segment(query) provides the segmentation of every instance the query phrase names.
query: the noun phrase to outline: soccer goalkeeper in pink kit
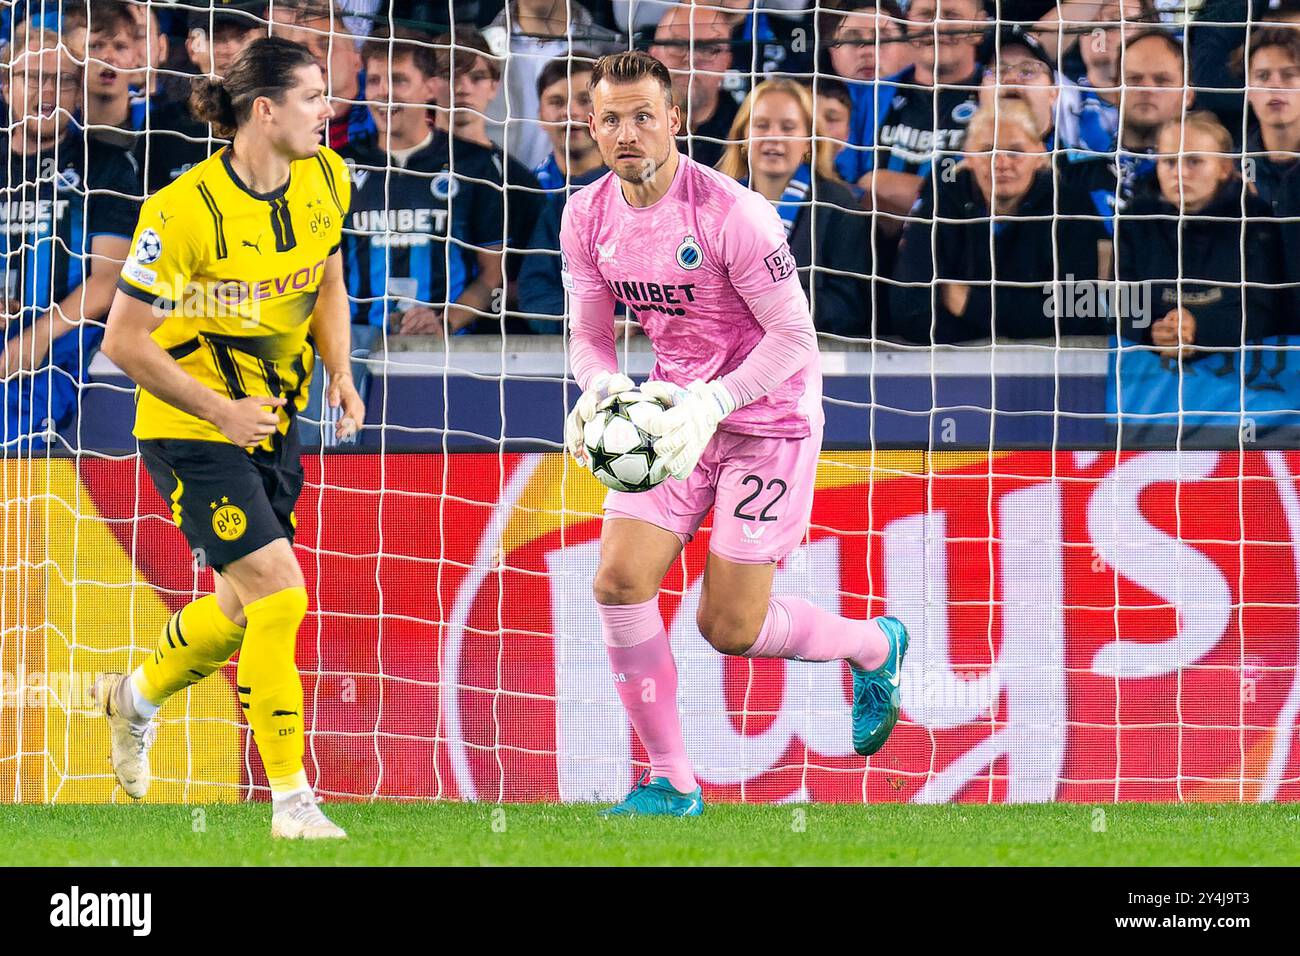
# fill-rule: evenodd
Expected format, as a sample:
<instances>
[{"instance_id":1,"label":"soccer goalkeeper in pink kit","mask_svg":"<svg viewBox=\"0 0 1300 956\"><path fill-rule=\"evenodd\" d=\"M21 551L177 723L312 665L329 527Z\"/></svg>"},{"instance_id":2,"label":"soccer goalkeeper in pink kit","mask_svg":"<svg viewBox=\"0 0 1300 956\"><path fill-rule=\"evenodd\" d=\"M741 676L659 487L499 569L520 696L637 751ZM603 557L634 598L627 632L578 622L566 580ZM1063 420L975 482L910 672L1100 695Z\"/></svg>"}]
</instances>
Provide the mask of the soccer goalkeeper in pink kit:
<instances>
[{"instance_id":1,"label":"soccer goalkeeper in pink kit","mask_svg":"<svg viewBox=\"0 0 1300 956\"><path fill-rule=\"evenodd\" d=\"M859 622L828 613L802 598L770 595L776 564L802 542L810 519L823 423L820 368L814 326L779 217L766 198L678 153L675 137L682 123L666 66L644 52L625 52L600 58L590 78L594 106L588 123L610 173L576 193L567 203L562 224L563 281L570 298L571 362L583 394L566 422L566 446L579 463L589 467L581 431L603 398L635 387L619 370L613 341L616 300L635 313L654 347L657 363L643 391L669 404L650 427L672 475L648 493L608 493L594 593L618 693L650 758L650 768L626 798L606 813L687 816L703 812L701 792L686 754L676 702L677 672L657 600L662 578L712 507L715 511L698 619L702 635L722 654L816 661L848 661L853 675L852 735L856 752L867 756L883 746L899 716L898 678L909 637L900 622L887 616Z\"/></svg>"}]
</instances>

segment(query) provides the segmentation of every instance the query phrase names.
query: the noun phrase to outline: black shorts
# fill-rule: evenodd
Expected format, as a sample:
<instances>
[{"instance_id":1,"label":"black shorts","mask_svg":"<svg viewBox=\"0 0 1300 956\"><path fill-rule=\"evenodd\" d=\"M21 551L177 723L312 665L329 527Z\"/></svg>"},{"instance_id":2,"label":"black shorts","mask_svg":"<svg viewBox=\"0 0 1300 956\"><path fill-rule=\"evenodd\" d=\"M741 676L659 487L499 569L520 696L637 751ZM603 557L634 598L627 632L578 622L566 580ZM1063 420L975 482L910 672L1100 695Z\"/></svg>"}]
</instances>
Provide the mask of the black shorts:
<instances>
[{"instance_id":1,"label":"black shorts","mask_svg":"<svg viewBox=\"0 0 1300 956\"><path fill-rule=\"evenodd\" d=\"M252 454L234 445L210 441L183 439L140 440L139 445L143 462L176 523L201 562L217 570L281 537L293 541L296 522L293 512L304 482L295 422L273 452L258 448Z\"/></svg>"}]
</instances>

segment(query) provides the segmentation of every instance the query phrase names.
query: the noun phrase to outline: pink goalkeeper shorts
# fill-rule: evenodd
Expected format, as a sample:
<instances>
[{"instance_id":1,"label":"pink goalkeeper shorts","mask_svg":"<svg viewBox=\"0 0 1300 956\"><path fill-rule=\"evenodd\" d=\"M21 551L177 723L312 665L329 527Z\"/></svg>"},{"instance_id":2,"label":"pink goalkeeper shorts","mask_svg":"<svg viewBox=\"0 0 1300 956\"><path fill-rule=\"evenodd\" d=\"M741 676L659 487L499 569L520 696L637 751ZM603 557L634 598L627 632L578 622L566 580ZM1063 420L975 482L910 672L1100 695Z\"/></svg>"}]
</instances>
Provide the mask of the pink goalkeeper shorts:
<instances>
[{"instance_id":1,"label":"pink goalkeeper shorts","mask_svg":"<svg viewBox=\"0 0 1300 956\"><path fill-rule=\"evenodd\" d=\"M811 516L822 433L817 427L809 437L801 439L761 437L718 431L708 444L694 472L683 481L671 477L646 493L608 492L603 508L607 517L623 517L641 520L676 534L689 542L712 507L714 511L709 551L736 563L761 564L776 562L789 554L803 542Z\"/></svg>"}]
</instances>

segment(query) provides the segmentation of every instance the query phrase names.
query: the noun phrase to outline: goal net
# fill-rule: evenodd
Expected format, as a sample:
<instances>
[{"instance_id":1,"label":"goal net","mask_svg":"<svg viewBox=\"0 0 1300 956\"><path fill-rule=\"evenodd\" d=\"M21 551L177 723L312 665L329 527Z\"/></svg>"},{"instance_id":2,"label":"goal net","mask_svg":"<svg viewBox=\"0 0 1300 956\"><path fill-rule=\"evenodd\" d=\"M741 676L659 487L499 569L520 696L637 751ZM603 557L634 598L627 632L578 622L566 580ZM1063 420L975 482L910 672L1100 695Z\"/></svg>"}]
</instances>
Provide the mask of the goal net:
<instances>
[{"instance_id":1,"label":"goal net","mask_svg":"<svg viewBox=\"0 0 1300 956\"><path fill-rule=\"evenodd\" d=\"M0 578L0 802L123 802L108 765L108 734L88 695L96 676L143 662L175 609L213 589L212 572L185 542L135 451L132 383L98 351L113 285L130 246L113 220L224 143L177 108L190 75L226 69L240 47L271 30L308 44L324 67L336 109L326 136L351 165L353 197L343 248L353 315L354 370L369 411L357 442L338 444L320 375L299 422L305 478L294 541L311 600L296 652L305 690L308 777L327 798L590 801L621 798L647 763L612 685L593 597L604 488L562 453L563 417L575 401L555 231L563 198L599 173L585 129L591 55L646 48L673 70L684 151L713 166L741 145L744 181L773 193L818 324L827 424L811 527L802 545L776 568L775 588L853 618L892 613L912 634L901 682L903 715L886 748L864 762L850 748L850 673L844 665L722 657L695 626L710 535L707 521L666 577L659 601L677 661L686 746L710 799L751 802L1266 801L1300 796L1300 484L1300 386L1288 367L1293 210L1266 176L1285 148L1261 135L1252 86L1285 85L1286 38L1250 52L1269 24L1164 2L1077 4L912 0L907 6L800 2L529 4L371 2L236 4L30 0L4 7L6 405ZM265 800L267 781L238 705L233 661L161 708L149 802ZM620 362L640 379L656 361L636 318L656 304L631 292L617 320ZM378 111L394 131L390 150L373 146ZM408 142L410 110L430 124Z\"/></svg>"}]
</instances>

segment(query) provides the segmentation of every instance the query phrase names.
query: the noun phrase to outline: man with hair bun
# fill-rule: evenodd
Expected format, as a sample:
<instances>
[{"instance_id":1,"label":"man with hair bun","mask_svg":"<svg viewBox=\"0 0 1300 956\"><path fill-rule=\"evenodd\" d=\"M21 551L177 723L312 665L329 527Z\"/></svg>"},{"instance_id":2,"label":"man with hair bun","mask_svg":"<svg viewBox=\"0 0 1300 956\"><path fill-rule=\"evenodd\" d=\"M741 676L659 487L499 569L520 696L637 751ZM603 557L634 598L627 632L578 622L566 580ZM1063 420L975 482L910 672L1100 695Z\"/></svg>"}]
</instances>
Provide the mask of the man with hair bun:
<instances>
[{"instance_id":1,"label":"man with hair bun","mask_svg":"<svg viewBox=\"0 0 1300 956\"><path fill-rule=\"evenodd\" d=\"M215 592L190 603L170 617L151 657L129 675L108 674L95 683L93 695L112 732L111 766L125 793L138 800L147 792L154 715L169 697L218 670L239 650L237 690L272 791L272 837L322 839L346 837L319 809L303 766L305 699L293 652L309 599L293 548L296 501L303 484L295 418L305 405L318 351L328 373L328 403L341 411L335 434L343 441L353 436L366 415L350 373L350 321L340 243L352 191L346 165L322 141L331 110L321 69L306 46L277 37L256 39L231 63L223 78L196 77L190 102L197 116L232 142L145 201L110 314L103 350L139 387L134 431L146 469L195 555L214 571Z\"/></svg>"}]
</instances>

